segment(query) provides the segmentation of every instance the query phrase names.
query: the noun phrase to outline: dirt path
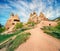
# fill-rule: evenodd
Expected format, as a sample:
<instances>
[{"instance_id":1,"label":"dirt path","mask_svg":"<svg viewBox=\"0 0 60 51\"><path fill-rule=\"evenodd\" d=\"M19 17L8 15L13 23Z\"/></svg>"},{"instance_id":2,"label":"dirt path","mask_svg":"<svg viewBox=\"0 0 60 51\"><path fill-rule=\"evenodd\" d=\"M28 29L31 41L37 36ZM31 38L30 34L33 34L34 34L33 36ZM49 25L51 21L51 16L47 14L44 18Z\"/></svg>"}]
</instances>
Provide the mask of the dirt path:
<instances>
[{"instance_id":1,"label":"dirt path","mask_svg":"<svg viewBox=\"0 0 60 51\"><path fill-rule=\"evenodd\" d=\"M30 38L24 43L19 46L15 51L60 51L60 40L57 40L57 39L50 36L44 33L40 28L45 25L49 25L50 24L54 25L56 23L53 24L51 21L50 23L46 21L42 21L41 23L36 26L37 27L28 31L28 32L32 33L31 34ZM48 24L48 23L49 23L49 24Z\"/></svg>"},{"instance_id":2,"label":"dirt path","mask_svg":"<svg viewBox=\"0 0 60 51\"><path fill-rule=\"evenodd\" d=\"M24 43L19 46L15 51L59 51L60 47L60 41L46 34L39 28L34 28L36 29L33 29L29 31L31 34L30 38L28 39L30 40L26 40L28 41Z\"/></svg>"}]
</instances>

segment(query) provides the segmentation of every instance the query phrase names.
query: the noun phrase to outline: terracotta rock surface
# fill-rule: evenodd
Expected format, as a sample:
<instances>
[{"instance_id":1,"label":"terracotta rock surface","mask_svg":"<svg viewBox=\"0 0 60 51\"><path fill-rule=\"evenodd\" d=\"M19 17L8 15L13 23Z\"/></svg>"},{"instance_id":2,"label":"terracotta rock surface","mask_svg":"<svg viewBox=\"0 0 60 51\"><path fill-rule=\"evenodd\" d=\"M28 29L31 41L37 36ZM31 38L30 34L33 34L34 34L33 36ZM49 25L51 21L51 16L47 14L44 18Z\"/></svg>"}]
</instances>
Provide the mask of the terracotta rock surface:
<instances>
[{"instance_id":1,"label":"terracotta rock surface","mask_svg":"<svg viewBox=\"0 0 60 51\"><path fill-rule=\"evenodd\" d=\"M11 29L13 29L17 22L18 24L20 21L19 17L17 16L19 15L16 15L12 14L9 19L8 19L6 24L5 27L7 30L11 28L13 25L13 28Z\"/></svg>"},{"instance_id":2,"label":"terracotta rock surface","mask_svg":"<svg viewBox=\"0 0 60 51\"><path fill-rule=\"evenodd\" d=\"M36 13L37 12L34 12L30 14L30 17L28 21L30 22L34 22L37 23L38 17Z\"/></svg>"},{"instance_id":3,"label":"terracotta rock surface","mask_svg":"<svg viewBox=\"0 0 60 51\"><path fill-rule=\"evenodd\" d=\"M43 20L44 21L48 21L48 20L42 12L41 12L39 16L35 13L37 12L34 12L30 14L30 17L28 21L37 23L41 23L39 22Z\"/></svg>"},{"instance_id":4,"label":"terracotta rock surface","mask_svg":"<svg viewBox=\"0 0 60 51\"><path fill-rule=\"evenodd\" d=\"M41 12L39 16L39 19L44 21L48 21L48 17L47 19L46 16Z\"/></svg>"}]
</instances>

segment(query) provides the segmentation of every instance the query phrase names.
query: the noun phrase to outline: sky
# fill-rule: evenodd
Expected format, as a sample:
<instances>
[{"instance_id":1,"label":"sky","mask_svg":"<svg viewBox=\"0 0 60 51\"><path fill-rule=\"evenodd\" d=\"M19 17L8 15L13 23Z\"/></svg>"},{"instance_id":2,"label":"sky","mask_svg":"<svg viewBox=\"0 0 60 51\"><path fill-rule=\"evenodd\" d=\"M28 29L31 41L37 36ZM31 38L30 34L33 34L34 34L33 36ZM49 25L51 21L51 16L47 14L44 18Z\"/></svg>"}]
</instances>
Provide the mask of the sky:
<instances>
[{"instance_id":1,"label":"sky","mask_svg":"<svg viewBox=\"0 0 60 51\"><path fill-rule=\"evenodd\" d=\"M53 19L60 16L60 0L0 0L0 23L3 25L5 25L9 17L10 17L11 13L18 14L19 17L21 22L27 22L29 18L30 13L34 12L35 11L39 17L40 12L43 12L47 18L52 19Z\"/></svg>"}]
</instances>

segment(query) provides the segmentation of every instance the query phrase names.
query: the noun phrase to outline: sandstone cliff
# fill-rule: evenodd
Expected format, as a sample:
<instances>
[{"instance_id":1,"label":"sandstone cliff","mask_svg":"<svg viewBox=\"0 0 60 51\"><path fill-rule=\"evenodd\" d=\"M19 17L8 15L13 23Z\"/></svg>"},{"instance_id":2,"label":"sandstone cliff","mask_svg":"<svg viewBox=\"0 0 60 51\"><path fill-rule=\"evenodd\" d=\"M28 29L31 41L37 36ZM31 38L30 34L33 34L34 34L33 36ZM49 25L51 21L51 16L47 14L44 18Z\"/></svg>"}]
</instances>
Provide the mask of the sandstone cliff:
<instances>
[{"instance_id":1,"label":"sandstone cliff","mask_svg":"<svg viewBox=\"0 0 60 51\"><path fill-rule=\"evenodd\" d=\"M47 19L46 16L41 12L39 16L39 19L42 20L48 21L48 17Z\"/></svg>"},{"instance_id":2,"label":"sandstone cliff","mask_svg":"<svg viewBox=\"0 0 60 51\"><path fill-rule=\"evenodd\" d=\"M39 23L41 22L39 21L48 21L48 17L47 19L44 14L41 12L39 16L35 13L37 12L34 12L30 14L30 17L28 21L30 22Z\"/></svg>"},{"instance_id":3,"label":"sandstone cliff","mask_svg":"<svg viewBox=\"0 0 60 51\"><path fill-rule=\"evenodd\" d=\"M37 23L38 17L36 13L37 12L34 12L30 14L30 17L28 21L30 22L34 22Z\"/></svg>"},{"instance_id":4,"label":"sandstone cliff","mask_svg":"<svg viewBox=\"0 0 60 51\"><path fill-rule=\"evenodd\" d=\"M6 24L5 27L7 30L11 28L13 25L13 28L11 29L13 29L17 22L18 24L20 21L19 17L17 16L19 15L15 15L12 13L9 19L8 19Z\"/></svg>"}]
</instances>

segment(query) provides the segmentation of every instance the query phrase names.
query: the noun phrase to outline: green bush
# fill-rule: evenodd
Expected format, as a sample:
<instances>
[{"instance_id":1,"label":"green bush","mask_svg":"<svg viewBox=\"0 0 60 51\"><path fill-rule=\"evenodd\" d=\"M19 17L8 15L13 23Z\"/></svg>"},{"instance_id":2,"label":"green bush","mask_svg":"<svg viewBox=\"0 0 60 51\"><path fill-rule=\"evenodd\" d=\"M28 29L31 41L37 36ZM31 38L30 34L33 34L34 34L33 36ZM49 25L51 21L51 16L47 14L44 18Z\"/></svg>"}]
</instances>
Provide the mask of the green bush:
<instances>
[{"instance_id":1,"label":"green bush","mask_svg":"<svg viewBox=\"0 0 60 51\"><path fill-rule=\"evenodd\" d=\"M15 29L19 29L23 27L23 23L18 23L15 25Z\"/></svg>"},{"instance_id":2,"label":"green bush","mask_svg":"<svg viewBox=\"0 0 60 51\"><path fill-rule=\"evenodd\" d=\"M5 34L1 35L0 33L0 43L6 40L14 35L16 34Z\"/></svg>"},{"instance_id":3,"label":"green bush","mask_svg":"<svg viewBox=\"0 0 60 51\"><path fill-rule=\"evenodd\" d=\"M4 32L5 31L5 27L1 27L0 29L0 33Z\"/></svg>"},{"instance_id":4,"label":"green bush","mask_svg":"<svg viewBox=\"0 0 60 51\"><path fill-rule=\"evenodd\" d=\"M7 51L14 51L14 49L16 49L19 45L23 43L29 38L30 34L31 33L23 33L19 35L18 35L14 40L12 44L8 47Z\"/></svg>"},{"instance_id":5,"label":"green bush","mask_svg":"<svg viewBox=\"0 0 60 51\"><path fill-rule=\"evenodd\" d=\"M0 34L0 43L6 40L12 36L17 35L22 32L26 30L27 29L23 29L23 28L19 30L16 30L18 31L11 33L13 34Z\"/></svg>"},{"instance_id":6,"label":"green bush","mask_svg":"<svg viewBox=\"0 0 60 51\"><path fill-rule=\"evenodd\" d=\"M5 27L1 24L0 25L0 33L1 33L5 31Z\"/></svg>"},{"instance_id":7,"label":"green bush","mask_svg":"<svg viewBox=\"0 0 60 51\"><path fill-rule=\"evenodd\" d=\"M0 49L1 49L7 46L8 49L8 47L13 41L14 40L10 39L9 40L0 45Z\"/></svg>"},{"instance_id":8,"label":"green bush","mask_svg":"<svg viewBox=\"0 0 60 51\"><path fill-rule=\"evenodd\" d=\"M26 24L31 24L29 25L33 26L36 24L34 22L29 22Z\"/></svg>"},{"instance_id":9,"label":"green bush","mask_svg":"<svg viewBox=\"0 0 60 51\"><path fill-rule=\"evenodd\" d=\"M60 39L60 32L52 31L47 31L49 30L46 31L44 32L56 38Z\"/></svg>"},{"instance_id":10,"label":"green bush","mask_svg":"<svg viewBox=\"0 0 60 51\"><path fill-rule=\"evenodd\" d=\"M52 26L45 26L41 29L44 30L44 32L56 38L60 39L60 23L58 23L58 25L54 27Z\"/></svg>"},{"instance_id":11,"label":"green bush","mask_svg":"<svg viewBox=\"0 0 60 51\"><path fill-rule=\"evenodd\" d=\"M60 22L58 22L56 28L60 30Z\"/></svg>"},{"instance_id":12,"label":"green bush","mask_svg":"<svg viewBox=\"0 0 60 51\"><path fill-rule=\"evenodd\" d=\"M4 42L3 44L0 45L0 49L2 49L3 47L9 46L13 42L13 39L11 39L10 37L13 37L15 35L17 36L18 34L21 33L22 31L25 31L21 29L16 31L17 31L11 34L4 34L2 35L2 34L0 34L0 43ZM10 38L10 39L9 38ZM10 39L11 39L11 40ZM7 40L7 41L6 41ZM5 41L5 42L4 41ZM9 42L9 43L8 43Z\"/></svg>"}]
</instances>

